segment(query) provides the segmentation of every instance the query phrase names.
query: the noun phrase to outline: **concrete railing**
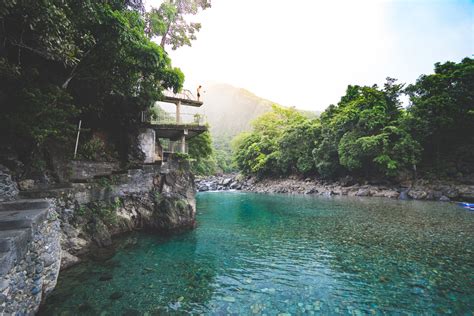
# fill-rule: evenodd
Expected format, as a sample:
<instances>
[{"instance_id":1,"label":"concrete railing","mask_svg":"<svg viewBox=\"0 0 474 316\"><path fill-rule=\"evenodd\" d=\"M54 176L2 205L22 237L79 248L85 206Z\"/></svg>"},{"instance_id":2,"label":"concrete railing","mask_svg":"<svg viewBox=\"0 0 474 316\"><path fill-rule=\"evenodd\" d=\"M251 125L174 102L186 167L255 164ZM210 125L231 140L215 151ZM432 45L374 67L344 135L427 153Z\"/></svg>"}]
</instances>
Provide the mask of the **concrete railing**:
<instances>
[{"instance_id":1,"label":"concrete railing","mask_svg":"<svg viewBox=\"0 0 474 316\"><path fill-rule=\"evenodd\" d=\"M167 139L160 139L160 144L164 153L170 154L173 153L183 153L187 154L188 152L188 143L184 143L184 152L183 149L182 142L180 141L171 141Z\"/></svg>"},{"instance_id":2,"label":"concrete railing","mask_svg":"<svg viewBox=\"0 0 474 316\"><path fill-rule=\"evenodd\" d=\"M141 121L144 123L149 123L154 125L167 124L190 125L201 126L205 126L207 123L207 116L197 113L180 113L179 118L177 117L176 113L162 112L157 115L149 113L145 111L141 113Z\"/></svg>"}]
</instances>

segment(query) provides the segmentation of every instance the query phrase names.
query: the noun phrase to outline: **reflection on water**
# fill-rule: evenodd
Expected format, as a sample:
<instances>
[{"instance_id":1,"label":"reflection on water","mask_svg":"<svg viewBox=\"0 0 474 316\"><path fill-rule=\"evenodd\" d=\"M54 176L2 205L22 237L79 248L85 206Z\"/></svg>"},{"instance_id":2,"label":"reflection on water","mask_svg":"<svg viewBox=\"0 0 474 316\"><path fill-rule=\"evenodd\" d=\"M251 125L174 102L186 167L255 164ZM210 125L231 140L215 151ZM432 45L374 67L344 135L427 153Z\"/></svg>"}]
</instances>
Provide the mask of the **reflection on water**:
<instances>
[{"instance_id":1,"label":"reflection on water","mask_svg":"<svg viewBox=\"0 0 474 316\"><path fill-rule=\"evenodd\" d=\"M172 239L142 234L132 234L117 241L116 255L103 262L91 261L62 272L56 289L40 312L45 315L155 315L172 313L239 314L260 314L275 315L280 313L295 315L332 314L348 315L417 314L441 314L470 315L474 309L474 214L450 204L380 199L331 198L278 195L263 195L240 193L200 193L198 197L198 229Z\"/></svg>"}]
</instances>

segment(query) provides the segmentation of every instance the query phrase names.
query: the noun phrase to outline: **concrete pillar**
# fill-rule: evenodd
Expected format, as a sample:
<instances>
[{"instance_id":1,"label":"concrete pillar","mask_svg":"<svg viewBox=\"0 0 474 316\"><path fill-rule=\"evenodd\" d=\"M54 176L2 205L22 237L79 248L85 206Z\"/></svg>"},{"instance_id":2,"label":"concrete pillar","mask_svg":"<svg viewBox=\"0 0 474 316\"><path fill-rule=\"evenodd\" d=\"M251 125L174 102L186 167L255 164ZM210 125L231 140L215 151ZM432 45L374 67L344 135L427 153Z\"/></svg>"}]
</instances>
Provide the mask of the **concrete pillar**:
<instances>
[{"instance_id":1,"label":"concrete pillar","mask_svg":"<svg viewBox=\"0 0 474 316\"><path fill-rule=\"evenodd\" d=\"M179 124L181 123L181 101L177 101L176 106L176 123Z\"/></svg>"},{"instance_id":2,"label":"concrete pillar","mask_svg":"<svg viewBox=\"0 0 474 316\"><path fill-rule=\"evenodd\" d=\"M155 162L155 149L156 135L154 130L152 129L145 129L139 134L138 139L138 144L140 148L144 155L144 163L151 163Z\"/></svg>"},{"instance_id":3,"label":"concrete pillar","mask_svg":"<svg viewBox=\"0 0 474 316\"><path fill-rule=\"evenodd\" d=\"M181 137L181 153L185 153L186 145L186 137L187 136L183 135Z\"/></svg>"}]
</instances>

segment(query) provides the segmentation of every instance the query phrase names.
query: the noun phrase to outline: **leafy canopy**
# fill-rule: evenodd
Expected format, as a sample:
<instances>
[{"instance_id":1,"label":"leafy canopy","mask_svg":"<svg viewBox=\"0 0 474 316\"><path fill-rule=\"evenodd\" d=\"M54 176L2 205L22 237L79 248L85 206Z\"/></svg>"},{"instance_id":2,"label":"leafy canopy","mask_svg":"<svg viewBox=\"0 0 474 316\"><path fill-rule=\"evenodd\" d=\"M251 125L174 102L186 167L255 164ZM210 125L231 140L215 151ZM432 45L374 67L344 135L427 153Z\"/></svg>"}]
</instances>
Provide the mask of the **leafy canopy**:
<instances>
[{"instance_id":1,"label":"leafy canopy","mask_svg":"<svg viewBox=\"0 0 474 316\"><path fill-rule=\"evenodd\" d=\"M201 24L196 22L191 22L186 18L190 15L196 15L200 10L204 10L211 7L211 0L167 0L162 3L158 9L154 8L147 14L147 20L148 26L146 31L149 38L160 38L160 44L163 48L167 45L171 45L173 50L183 46L191 46L191 41L196 39L196 33L201 29Z\"/></svg>"},{"instance_id":2,"label":"leafy canopy","mask_svg":"<svg viewBox=\"0 0 474 316\"><path fill-rule=\"evenodd\" d=\"M138 127L139 113L149 107L160 98L162 89L169 88L179 91L185 78L180 70L172 67L170 59L161 47L150 40L145 33L146 24L141 0L82 1L62 0L26 1L8 0L0 9L0 103L2 115L0 119L0 133L3 144L7 143L24 153L27 158L32 151L42 147L48 139L66 141L73 138L73 132L80 118L87 129L101 128L109 131L116 136L116 142L123 148L128 147L122 141Z\"/></svg>"}]
</instances>

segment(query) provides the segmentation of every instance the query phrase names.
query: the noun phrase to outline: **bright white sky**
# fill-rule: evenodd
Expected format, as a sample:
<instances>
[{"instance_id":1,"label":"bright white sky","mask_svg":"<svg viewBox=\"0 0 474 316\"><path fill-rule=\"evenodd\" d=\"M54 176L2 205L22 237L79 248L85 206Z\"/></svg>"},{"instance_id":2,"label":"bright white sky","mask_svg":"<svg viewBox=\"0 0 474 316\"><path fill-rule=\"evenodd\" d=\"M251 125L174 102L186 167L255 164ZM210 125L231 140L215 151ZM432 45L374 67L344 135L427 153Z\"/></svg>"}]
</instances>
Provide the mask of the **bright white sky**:
<instances>
[{"instance_id":1,"label":"bright white sky","mask_svg":"<svg viewBox=\"0 0 474 316\"><path fill-rule=\"evenodd\" d=\"M382 84L387 76L397 78L402 82L413 83L420 74L432 72L434 62L457 61L474 53L474 0L468 0L325 0L212 0L212 8L198 14L194 19L202 23L202 28L191 47L182 47L175 51L167 48L175 66L180 67L186 75L185 87L193 91L198 84L211 81L221 82L248 89L258 95L283 105L309 110L324 110L329 104L338 102L348 84L371 85L375 83ZM161 0L148 0L146 4L158 7Z\"/></svg>"}]
</instances>

